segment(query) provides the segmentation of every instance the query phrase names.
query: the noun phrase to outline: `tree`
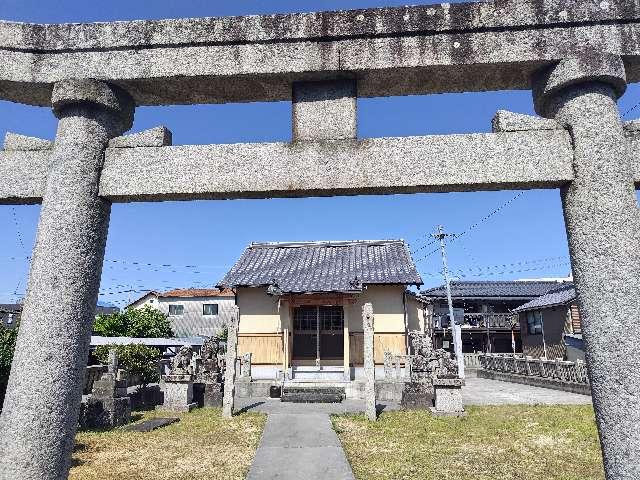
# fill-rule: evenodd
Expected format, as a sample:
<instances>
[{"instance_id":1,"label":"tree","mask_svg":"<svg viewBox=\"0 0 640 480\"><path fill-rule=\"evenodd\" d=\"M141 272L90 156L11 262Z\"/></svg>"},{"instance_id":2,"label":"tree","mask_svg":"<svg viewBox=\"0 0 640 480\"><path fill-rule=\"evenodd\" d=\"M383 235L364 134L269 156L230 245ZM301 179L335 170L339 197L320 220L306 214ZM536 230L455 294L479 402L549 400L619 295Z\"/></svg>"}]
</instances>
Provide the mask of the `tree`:
<instances>
[{"instance_id":1,"label":"tree","mask_svg":"<svg viewBox=\"0 0 640 480\"><path fill-rule=\"evenodd\" d=\"M125 337L142 338L146 337L159 338L165 338L174 336L167 315L149 306L139 309L127 309L123 311L107 315L99 315L94 322L93 331L98 335L110 337L125 336Z\"/></svg>"},{"instance_id":2,"label":"tree","mask_svg":"<svg viewBox=\"0 0 640 480\"><path fill-rule=\"evenodd\" d=\"M4 325L0 324L0 410L2 406L8 381L18 330L18 325L12 329L6 328Z\"/></svg>"},{"instance_id":3,"label":"tree","mask_svg":"<svg viewBox=\"0 0 640 480\"><path fill-rule=\"evenodd\" d=\"M139 378L143 388L148 384L159 381L159 370L158 363L161 353L158 349L141 344L130 344L128 345L101 345L96 348L95 355L102 364L106 364L108 361L109 350L116 349L118 356L118 361L120 368L124 369L130 376Z\"/></svg>"}]
</instances>

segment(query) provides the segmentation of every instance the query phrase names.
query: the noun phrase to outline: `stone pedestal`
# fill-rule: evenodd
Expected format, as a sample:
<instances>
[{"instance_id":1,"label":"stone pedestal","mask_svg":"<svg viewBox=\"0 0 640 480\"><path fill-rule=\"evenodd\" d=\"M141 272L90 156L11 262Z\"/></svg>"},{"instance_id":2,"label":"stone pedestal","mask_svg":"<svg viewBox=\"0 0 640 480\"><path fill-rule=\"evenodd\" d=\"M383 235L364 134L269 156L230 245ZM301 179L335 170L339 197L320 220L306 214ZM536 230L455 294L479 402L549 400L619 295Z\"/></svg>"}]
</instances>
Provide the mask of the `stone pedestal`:
<instances>
[{"instance_id":1,"label":"stone pedestal","mask_svg":"<svg viewBox=\"0 0 640 480\"><path fill-rule=\"evenodd\" d=\"M424 382L408 382L404 384L401 401L401 407L404 409L427 409L433 407L434 391L433 387L430 381L426 381Z\"/></svg>"},{"instance_id":2,"label":"stone pedestal","mask_svg":"<svg viewBox=\"0 0 640 480\"><path fill-rule=\"evenodd\" d=\"M124 425L130 422L131 418L131 402L127 394L127 384L125 380L119 380L111 373L104 374L100 379L94 382L92 393L87 402L82 404L78 423L83 428L110 428Z\"/></svg>"},{"instance_id":3,"label":"stone pedestal","mask_svg":"<svg viewBox=\"0 0 640 480\"><path fill-rule=\"evenodd\" d=\"M430 408L433 414L439 416L462 416L466 414L462 400L462 390L463 380L459 378L437 378L433 380L434 398L434 407Z\"/></svg>"},{"instance_id":4,"label":"stone pedestal","mask_svg":"<svg viewBox=\"0 0 640 480\"><path fill-rule=\"evenodd\" d=\"M193 399L193 376L189 374L185 375L167 375L163 377L164 383L163 389L164 395L164 400L163 409L178 412L189 412L197 406Z\"/></svg>"},{"instance_id":5,"label":"stone pedestal","mask_svg":"<svg viewBox=\"0 0 640 480\"><path fill-rule=\"evenodd\" d=\"M204 386L204 396L203 407L222 407L223 401L223 383L205 383Z\"/></svg>"}]
</instances>

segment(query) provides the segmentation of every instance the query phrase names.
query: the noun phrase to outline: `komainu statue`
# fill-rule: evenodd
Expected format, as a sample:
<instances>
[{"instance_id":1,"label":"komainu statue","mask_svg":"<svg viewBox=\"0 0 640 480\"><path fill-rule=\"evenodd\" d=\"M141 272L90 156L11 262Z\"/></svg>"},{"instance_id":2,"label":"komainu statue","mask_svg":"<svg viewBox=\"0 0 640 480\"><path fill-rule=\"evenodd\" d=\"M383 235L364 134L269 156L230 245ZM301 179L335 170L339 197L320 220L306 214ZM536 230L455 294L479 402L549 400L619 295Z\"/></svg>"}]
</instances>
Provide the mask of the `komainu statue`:
<instances>
[{"instance_id":1,"label":"komainu statue","mask_svg":"<svg viewBox=\"0 0 640 480\"><path fill-rule=\"evenodd\" d=\"M434 379L457 377L457 366L447 351L442 349L434 349L430 337L418 331L410 331L409 336L413 353L410 357L410 382L405 383L403 390L401 403L404 408L427 408L433 406L434 392Z\"/></svg>"},{"instance_id":2,"label":"komainu statue","mask_svg":"<svg viewBox=\"0 0 640 480\"><path fill-rule=\"evenodd\" d=\"M411 358L411 382L423 382L428 379L439 378L447 378L458 374L456 362L451 358L450 353L443 349L433 349L431 340L428 336L417 331L411 331L409 334L412 348L414 353Z\"/></svg>"},{"instance_id":3,"label":"komainu statue","mask_svg":"<svg viewBox=\"0 0 640 480\"><path fill-rule=\"evenodd\" d=\"M170 375L188 375L193 374L193 370L191 364L193 356L193 348L189 345L185 345L180 348L177 354L173 357L171 365L171 370Z\"/></svg>"},{"instance_id":4,"label":"komainu statue","mask_svg":"<svg viewBox=\"0 0 640 480\"><path fill-rule=\"evenodd\" d=\"M219 359L219 354L224 353L219 341L217 337L209 337L203 344L200 350L201 364L201 370L199 374L203 382L209 381L218 382L223 361Z\"/></svg>"}]
</instances>

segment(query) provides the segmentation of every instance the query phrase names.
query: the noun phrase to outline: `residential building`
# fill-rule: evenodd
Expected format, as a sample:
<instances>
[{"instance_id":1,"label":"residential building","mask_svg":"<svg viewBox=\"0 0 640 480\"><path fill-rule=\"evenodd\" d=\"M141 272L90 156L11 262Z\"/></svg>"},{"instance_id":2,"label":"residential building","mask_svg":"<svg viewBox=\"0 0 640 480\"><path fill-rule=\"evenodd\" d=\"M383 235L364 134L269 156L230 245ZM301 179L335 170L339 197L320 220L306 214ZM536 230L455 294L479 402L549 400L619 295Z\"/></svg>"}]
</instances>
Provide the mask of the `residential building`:
<instances>
[{"instance_id":1,"label":"residential building","mask_svg":"<svg viewBox=\"0 0 640 480\"><path fill-rule=\"evenodd\" d=\"M150 291L130 304L127 308L141 308L148 306L155 308L168 315L174 335L178 337L207 336L214 336L220 333L229 318L231 308L235 303L235 293L230 289L204 288L188 288L184 289L176 289L165 292Z\"/></svg>"},{"instance_id":2,"label":"residential building","mask_svg":"<svg viewBox=\"0 0 640 480\"><path fill-rule=\"evenodd\" d=\"M546 293L559 285L558 280L516 280L512 281L451 281L450 286L455 319L462 325L463 353L483 352L502 353L521 352L520 323L514 309ZM447 297L445 284L437 287L421 291L420 296L424 299L433 302L434 340L435 346L453 350L449 317Z\"/></svg>"},{"instance_id":3,"label":"residential building","mask_svg":"<svg viewBox=\"0 0 640 480\"><path fill-rule=\"evenodd\" d=\"M568 283L558 287L539 297L515 309L519 316L523 354L537 358L544 357L552 359L562 358L574 361L577 359L584 360L584 350L582 342L582 330L575 289L573 283Z\"/></svg>"},{"instance_id":4,"label":"residential building","mask_svg":"<svg viewBox=\"0 0 640 480\"><path fill-rule=\"evenodd\" d=\"M18 303L13 304L0 304L0 325L7 328L14 328L19 320L22 309L22 304Z\"/></svg>"},{"instance_id":5,"label":"residential building","mask_svg":"<svg viewBox=\"0 0 640 480\"><path fill-rule=\"evenodd\" d=\"M119 312L119 308L115 306L108 303L101 302L97 302L96 310L95 314L98 315L107 315Z\"/></svg>"},{"instance_id":6,"label":"residential building","mask_svg":"<svg viewBox=\"0 0 640 480\"><path fill-rule=\"evenodd\" d=\"M240 316L238 354L252 352L252 374L253 378L274 379L284 370L290 378L332 379L353 380L361 377L363 362L363 331L362 310L365 303L372 302L374 314L374 354L376 364L382 365L385 351L400 354L407 354L407 332L411 330L424 331L428 305L406 289L410 285L420 286L422 282L405 243L399 240L329 242L252 243L217 286L235 289Z\"/></svg>"}]
</instances>

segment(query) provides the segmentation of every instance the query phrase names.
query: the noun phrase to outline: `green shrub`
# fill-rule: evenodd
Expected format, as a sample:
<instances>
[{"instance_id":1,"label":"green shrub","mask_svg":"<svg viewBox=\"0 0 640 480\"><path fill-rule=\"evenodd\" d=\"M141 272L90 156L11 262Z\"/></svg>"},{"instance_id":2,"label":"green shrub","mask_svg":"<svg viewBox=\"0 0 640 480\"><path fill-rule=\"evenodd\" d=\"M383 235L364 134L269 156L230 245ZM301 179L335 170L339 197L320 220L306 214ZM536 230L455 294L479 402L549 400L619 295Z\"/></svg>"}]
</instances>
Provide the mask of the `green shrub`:
<instances>
[{"instance_id":1,"label":"green shrub","mask_svg":"<svg viewBox=\"0 0 640 480\"><path fill-rule=\"evenodd\" d=\"M1 410L8 381L18 330L18 325L14 328L10 329L1 324L0 325L0 410Z\"/></svg>"},{"instance_id":2,"label":"green shrub","mask_svg":"<svg viewBox=\"0 0 640 480\"><path fill-rule=\"evenodd\" d=\"M103 365L108 363L109 350L115 349L118 354L119 368L126 370L129 375L139 378L143 385L159 381L159 374L158 361L161 356L160 350L140 344L131 344L127 345L104 345L96 347L95 356Z\"/></svg>"},{"instance_id":3,"label":"green shrub","mask_svg":"<svg viewBox=\"0 0 640 480\"><path fill-rule=\"evenodd\" d=\"M111 337L123 336L137 338L151 337L154 338L166 338L174 336L167 315L156 309L146 305L143 309L126 309L125 311L107 315L98 315L94 323L93 330L96 335Z\"/></svg>"}]
</instances>

